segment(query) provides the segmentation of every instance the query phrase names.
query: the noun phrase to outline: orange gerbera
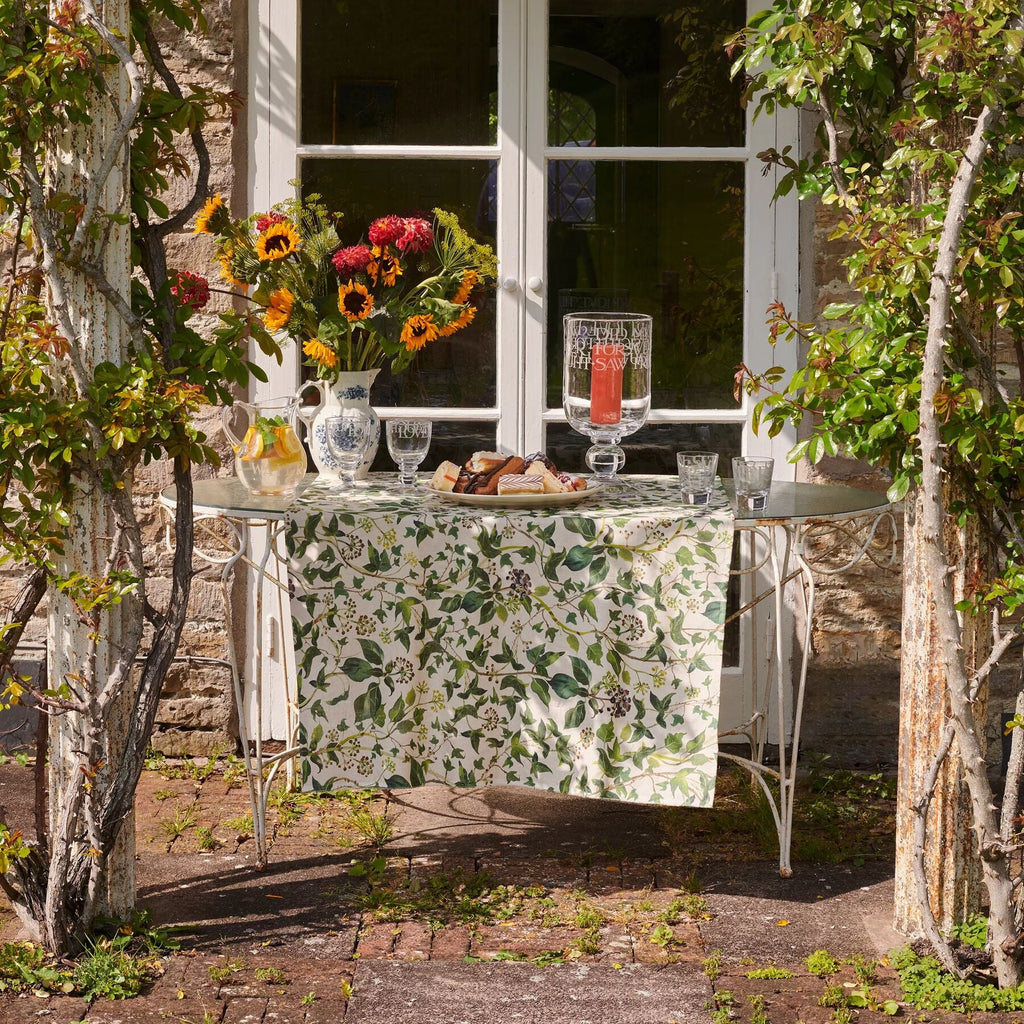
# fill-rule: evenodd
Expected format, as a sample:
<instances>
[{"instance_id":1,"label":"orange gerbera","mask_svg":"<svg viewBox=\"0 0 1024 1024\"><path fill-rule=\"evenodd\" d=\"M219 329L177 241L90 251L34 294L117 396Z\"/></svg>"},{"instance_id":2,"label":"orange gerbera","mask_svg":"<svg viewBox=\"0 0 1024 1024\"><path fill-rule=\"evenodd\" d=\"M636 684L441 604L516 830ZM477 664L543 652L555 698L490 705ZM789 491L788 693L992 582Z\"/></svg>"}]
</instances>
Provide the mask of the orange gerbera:
<instances>
[{"instance_id":1,"label":"orange gerbera","mask_svg":"<svg viewBox=\"0 0 1024 1024\"><path fill-rule=\"evenodd\" d=\"M371 258L367 265L367 272L371 278L372 282L376 287L380 282L391 288L396 282L397 277L402 275L402 269L398 259L385 248L374 245L371 250Z\"/></svg>"},{"instance_id":2,"label":"orange gerbera","mask_svg":"<svg viewBox=\"0 0 1024 1024\"><path fill-rule=\"evenodd\" d=\"M327 369L332 369L338 364L338 357L336 352L317 338L312 338L303 343L303 352L318 365Z\"/></svg>"},{"instance_id":3,"label":"orange gerbera","mask_svg":"<svg viewBox=\"0 0 1024 1024\"><path fill-rule=\"evenodd\" d=\"M400 338L408 351L413 352L420 350L428 343L436 339L439 334L439 330L433 319L432 314L421 314L410 317L405 323L402 329Z\"/></svg>"},{"instance_id":4,"label":"orange gerbera","mask_svg":"<svg viewBox=\"0 0 1024 1024\"><path fill-rule=\"evenodd\" d=\"M373 307L373 298L365 286L350 280L347 284L340 285L338 295L338 303L339 311L351 322L360 321L371 314Z\"/></svg>"},{"instance_id":5,"label":"orange gerbera","mask_svg":"<svg viewBox=\"0 0 1024 1024\"><path fill-rule=\"evenodd\" d=\"M221 195L217 194L209 198L200 212L197 216L193 233L218 234L221 229L229 225L230 221L228 212L225 207Z\"/></svg>"},{"instance_id":6,"label":"orange gerbera","mask_svg":"<svg viewBox=\"0 0 1024 1024\"><path fill-rule=\"evenodd\" d=\"M256 251L260 261L270 261L284 258L297 250L301 242L301 238L291 223L285 220L271 225L260 234L256 242Z\"/></svg>"},{"instance_id":7,"label":"orange gerbera","mask_svg":"<svg viewBox=\"0 0 1024 1024\"><path fill-rule=\"evenodd\" d=\"M467 305L461 311L458 317L439 330L439 337L449 337L470 324L474 319L476 312L476 308L472 306Z\"/></svg>"},{"instance_id":8,"label":"orange gerbera","mask_svg":"<svg viewBox=\"0 0 1024 1024\"><path fill-rule=\"evenodd\" d=\"M265 316L265 326L270 331L280 330L286 326L290 319L294 303L294 295L289 289L282 287L272 292L269 297L267 310Z\"/></svg>"},{"instance_id":9,"label":"orange gerbera","mask_svg":"<svg viewBox=\"0 0 1024 1024\"><path fill-rule=\"evenodd\" d=\"M471 269L466 271L463 275L459 288L451 300L454 304L461 305L467 302L472 291L478 282L479 278L476 270Z\"/></svg>"}]
</instances>

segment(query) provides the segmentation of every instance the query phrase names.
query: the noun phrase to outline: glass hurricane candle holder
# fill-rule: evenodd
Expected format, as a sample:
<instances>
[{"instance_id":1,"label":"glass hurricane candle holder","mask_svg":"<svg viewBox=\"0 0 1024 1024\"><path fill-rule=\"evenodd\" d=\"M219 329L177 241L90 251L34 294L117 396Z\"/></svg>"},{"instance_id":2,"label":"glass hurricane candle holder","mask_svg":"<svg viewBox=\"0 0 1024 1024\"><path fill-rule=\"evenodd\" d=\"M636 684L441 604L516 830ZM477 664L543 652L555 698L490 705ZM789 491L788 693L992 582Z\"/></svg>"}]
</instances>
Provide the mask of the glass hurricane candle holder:
<instances>
[{"instance_id":1,"label":"glass hurricane candle holder","mask_svg":"<svg viewBox=\"0 0 1024 1024\"><path fill-rule=\"evenodd\" d=\"M590 438L592 445L585 458L596 482L606 487L623 486L618 474L625 461L625 454L619 443L623 438L637 432L646 422L650 411L652 331L652 318L648 314L591 312L565 315L563 322L564 359L563 386L563 407L571 427Z\"/></svg>"}]
</instances>

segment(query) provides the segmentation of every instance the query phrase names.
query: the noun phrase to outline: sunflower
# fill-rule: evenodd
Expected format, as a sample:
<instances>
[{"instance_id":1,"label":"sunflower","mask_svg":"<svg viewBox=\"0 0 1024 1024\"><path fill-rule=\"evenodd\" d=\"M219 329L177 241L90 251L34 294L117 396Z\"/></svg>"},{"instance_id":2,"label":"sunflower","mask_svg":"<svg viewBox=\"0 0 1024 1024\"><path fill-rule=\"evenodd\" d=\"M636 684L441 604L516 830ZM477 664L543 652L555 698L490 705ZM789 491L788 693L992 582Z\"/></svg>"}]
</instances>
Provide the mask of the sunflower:
<instances>
[{"instance_id":1,"label":"sunflower","mask_svg":"<svg viewBox=\"0 0 1024 1024\"><path fill-rule=\"evenodd\" d=\"M301 238L290 222L282 221L271 225L260 234L256 242L256 251L260 261L270 261L284 258L297 250L301 242Z\"/></svg>"},{"instance_id":2,"label":"sunflower","mask_svg":"<svg viewBox=\"0 0 1024 1024\"><path fill-rule=\"evenodd\" d=\"M451 300L454 304L463 305L468 299L473 289L479 281L479 277L476 270L471 269L464 272L459 288Z\"/></svg>"},{"instance_id":3,"label":"sunflower","mask_svg":"<svg viewBox=\"0 0 1024 1024\"><path fill-rule=\"evenodd\" d=\"M286 326L290 320L294 302L294 295L289 289L282 287L272 292L269 297L267 310L265 316L265 325L268 331L280 330Z\"/></svg>"},{"instance_id":4,"label":"sunflower","mask_svg":"<svg viewBox=\"0 0 1024 1024\"><path fill-rule=\"evenodd\" d=\"M304 342L303 351L313 362L326 369L332 369L338 364L338 357L336 352L317 338L312 338Z\"/></svg>"},{"instance_id":5,"label":"sunflower","mask_svg":"<svg viewBox=\"0 0 1024 1024\"><path fill-rule=\"evenodd\" d=\"M402 329L400 338L408 351L415 352L421 349L428 343L436 339L439 334L439 330L433 319L432 314L419 314L411 317L406 321Z\"/></svg>"},{"instance_id":6,"label":"sunflower","mask_svg":"<svg viewBox=\"0 0 1024 1024\"><path fill-rule=\"evenodd\" d=\"M476 314L476 307L467 305L461 311L458 317L439 330L439 337L449 337L470 324L473 320Z\"/></svg>"},{"instance_id":7,"label":"sunflower","mask_svg":"<svg viewBox=\"0 0 1024 1024\"><path fill-rule=\"evenodd\" d=\"M338 309L350 322L360 321L371 314L373 307L373 299L365 286L350 280L347 284L341 285L338 292Z\"/></svg>"},{"instance_id":8,"label":"sunflower","mask_svg":"<svg viewBox=\"0 0 1024 1024\"><path fill-rule=\"evenodd\" d=\"M230 225L230 216L225 206L221 195L217 194L209 198L200 212L197 216L194 229L194 234L219 234L225 228Z\"/></svg>"},{"instance_id":9,"label":"sunflower","mask_svg":"<svg viewBox=\"0 0 1024 1024\"><path fill-rule=\"evenodd\" d=\"M402 275L402 268L397 258L388 252L386 248L375 245L371 251L371 258L367 265L367 272L375 286L382 282L386 286L391 287L395 285L397 277Z\"/></svg>"},{"instance_id":10,"label":"sunflower","mask_svg":"<svg viewBox=\"0 0 1024 1024\"><path fill-rule=\"evenodd\" d=\"M221 268L221 276L224 281L233 286L244 290L248 288L248 284L240 280L235 273L235 269L233 265L234 253L234 248L229 248L218 254L216 258Z\"/></svg>"}]
</instances>

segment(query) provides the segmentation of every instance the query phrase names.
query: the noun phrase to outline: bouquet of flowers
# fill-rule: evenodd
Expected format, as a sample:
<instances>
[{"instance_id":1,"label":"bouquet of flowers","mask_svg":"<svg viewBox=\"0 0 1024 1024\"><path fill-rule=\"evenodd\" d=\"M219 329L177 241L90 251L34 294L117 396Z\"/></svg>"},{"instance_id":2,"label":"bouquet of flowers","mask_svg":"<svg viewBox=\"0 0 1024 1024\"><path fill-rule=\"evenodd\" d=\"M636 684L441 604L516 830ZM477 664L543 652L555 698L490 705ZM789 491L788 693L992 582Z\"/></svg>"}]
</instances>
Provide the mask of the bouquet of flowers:
<instances>
[{"instance_id":1,"label":"bouquet of flowers","mask_svg":"<svg viewBox=\"0 0 1024 1024\"><path fill-rule=\"evenodd\" d=\"M258 313L247 317L247 327L260 342L282 331L299 345L319 378L334 380L340 371L372 369L390 362L392 372L399 372L427 345L455 334L474 320L473 291L497 275L494 251L469 237L454 214L435 208L432 223L422 217L387 215L371 223L365 240L345 246L339 234L340 216L329 213L317 195L280 202L270 211L234 220L220 196L213 196L196 219L195 232L216 235L222 276L258 307Z\"/></svg>"}]
</instances>

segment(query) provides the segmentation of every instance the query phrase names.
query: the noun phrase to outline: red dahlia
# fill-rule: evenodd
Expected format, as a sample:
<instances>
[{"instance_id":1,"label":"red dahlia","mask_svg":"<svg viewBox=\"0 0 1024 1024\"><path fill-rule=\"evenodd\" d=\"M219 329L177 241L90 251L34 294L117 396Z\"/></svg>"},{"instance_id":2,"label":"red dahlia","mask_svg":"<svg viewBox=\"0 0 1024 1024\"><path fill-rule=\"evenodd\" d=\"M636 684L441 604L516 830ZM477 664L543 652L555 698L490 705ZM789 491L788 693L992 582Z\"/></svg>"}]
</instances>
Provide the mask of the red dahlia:
<instances>
[{"instance_id":1,"label":"red dahlia","mask_svg":"<svg viewBox=\"0 0 1024 1024\"><path fill-rule=\"evenodd\" d=\"M287 219L284 215L272 211L259 216L256 221L256 227L258 232L262 233L272 226L283 222Z\"/></svg>"},{"instance_id":2,"label":"red dahlia","mask_svg":"<svg viewBox=\"0 0 1024 1024\"><path fill-rule=\"evenodd\" d=\"M406 219L395 215L388 215L374 221L370 226L368 232L369 241L374 245L382 247L395 243L405 232Z\"/></svg>"},{"instance_id":3,"label":"red dahlia","mask_svg":"<svg viewBox=\"0 0 1024 1024\"><path fill-rule=\"evenodd\" d=\"M370 249L364 245L356 245L340 249L332 256L332 264L341 278L349 278L356 273L364 272L371 257Z\"/></svg>"},{"instance_id":4,"label":"red dahlia","mask_svg":"<svg viewBox=\"0 0 1024 1024\"><path fill-rule=\"evenodd\" d=\"M433 245L433 231L431 225L422 218L411 217L404 220L405 228L404 232L395 242L396 247L402 252L423 253Z\"/></svg>"}]
</instances>

